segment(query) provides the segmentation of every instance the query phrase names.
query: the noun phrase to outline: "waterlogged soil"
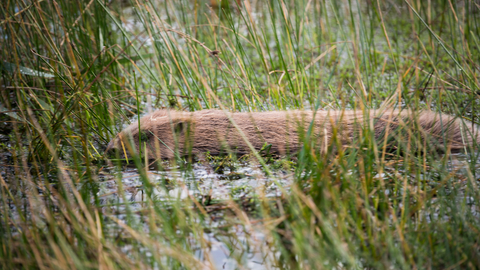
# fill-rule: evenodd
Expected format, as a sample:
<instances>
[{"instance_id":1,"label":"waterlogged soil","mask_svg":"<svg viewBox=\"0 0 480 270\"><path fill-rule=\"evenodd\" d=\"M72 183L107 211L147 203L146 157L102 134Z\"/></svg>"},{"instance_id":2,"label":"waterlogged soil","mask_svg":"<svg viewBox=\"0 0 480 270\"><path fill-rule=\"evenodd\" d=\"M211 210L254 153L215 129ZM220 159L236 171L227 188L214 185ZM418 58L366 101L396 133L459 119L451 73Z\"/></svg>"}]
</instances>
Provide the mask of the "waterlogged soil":
<instances>
[{"instance_id":1,"label":"waterlogged soil","mask_svg":"<svg viewBox=\"0 0 480 270\"><path fill-rule=\"evenodd\" d=\"M189 197L201 202L212 218L210 233L205 234L205 239L210 245L209 254L205 254L198 243L193 242L192 246L196 256L203 261L209 261L214 264L217 269L236 269L243 266L249 269L276 269L275 262L280 253L270 245L265 233L261 232L262 226L252 226L248 228L242 225L229 224L226 232L220 229L224 224L226 215L221 204L233 200L242 205L242 199L250 199L261 194L263 198L277 198L290 191L290 187L294 181L293 170L276 170L272 176L267 176L261 166L251 162L233 162L230 167L217 167L210 163L195 163L189 170L183 170L176 166L170 166L166 162L163 170L151 170L147 172L148 180L153 187L152 196L155 201L170 203L187 199ZM132 211L141 211L145 205L146 193L142 179L137 169L125 167L121 173L114 175L107 175L99 184L99 195L102 207L114 207L120 217L124 216L126 204ZM462 154L455 154L447 163L448 170L456 175L457 184L467 186L467 177L471 161L469 156ZM467 197L459 192L458 197L459 203L467 199L467 204L476 215L480 216L472 198ZM387 167L383 174L375 177L391 178L395 174L405 174L406 172L396 170L392 167ZM426 182L434 188L437 184L434 175L420 175L421 180ZM477 160L474 170L476 174L475 184L480 184L480 160ZM124 196L119 188L120 181ZM237 262L240 256L241 265ZM436 203L434 198L431 203ZM249 209L245 208L249 215Z\"/></svg>"},{"instance_id":2,"label":"waterlogged soil","mask_svg":"<svg viewBox=\"0 0 480 270\"><path fill-rule=\"evenodd\" d=\"M228 207L224 206L232 200L242 207L247 214L252 215L251 220L255 221L254 207L249 208L248 202L256 198L278 198L289 193L294 180L294 166L276 167L271 176L267 175L261 165L253 160L244 161L240 160L222 162L222 158L179 166L166 161L162 162L163 170L149 168L146 173L153 201L168 205L190 199L200 202L211 217L211 230L203 236L210 246L208 255L199 243L192 241L191 246L200 261L210 261L218 269L237 269L242 266L251 269L276 269L275 262L279 254L266 238L266 233L261 231L266 227L253 225L249 227L240 224L230 223L225 227L225 220L228 216ZM102 169L97 185L98 189L99 207L126 221L127 211L138 213L145 209L147 198L146 180L142 178L138 169L125 165ZM452 173L455 185L465 186L469 185L468 175L470 171L475 173L473 184L480 185L480 159L473 163L475 167L470 169L471 155L457 154L451 156L446 165L448 170ZM387 166L382 175L375 176L385 179L394 178L395 174L407 175L405 171L397 171L394 167L403 168L402 161L395 161L397 166ZM459 192L457 197L460 205L464 201L475 215L480 216L475 200ZM419 175L419 178L433 187L439 183L434 174ZM4 181L12 183L13 170L1 170ZM7 165L7 161L2 159L0 166ZM9 154L4 151L0 156L5 156ZM440 208L438 213L433 213L434 217L440 213ZM289 165L295 165L290 160ZM427 214L425 219L431 218ZM430 202L435 203L435 198Z\"/></svg>"},{"instance_id":3,"label":"waterlogged soil","mask_svg":"<svg viewBox=\"0 0 480 270\"><path fill-rule=\"evenodd\" d=\"M290 184L293 182L293 171L277 170L270 178L265 174L260 165L256 165L249 162L236 162L234 166L226 168L215 167L210 164L194 163L191 169L181 170L178 166L172 167L165 167L163 171L155 170L147 170L148 181L153 185L152 195L155 199L161 201L175 199L183 199L188 196L192 196L196 198L203 197L207 197L212 201L222 201L232 199L237 199L246 196L251 196L254 194L265 194L266 197L278 197L284 192L288 192ZM126 167L119 176L111 175L105 177L103 182L99 183L99 195L102 199L102 204L116 203L143 201L145 197L144 183L138 169ZM122 182L124 197L119 195L121 194L117 180Z\"/></svg>"},{"instance_id":4,"label":"waterlogged soil","mask_svg":"<svg viewBox=\"0 0 480 270\"><path fill-rule=\"evenodd\" d=\"M279 253L272 248L262 231L263 226L256 227L255 223L247 227L241 224L226 224L225 219L228 214L228 202L234 201L245 211L250 215L254 210L248 206L250 200L258 196L265 198L277 198L288 192L293 181L293 172L286 170L276 170L272 176L267 176L260 165L250 162L233 162L227 168L215 166L210 163L195 163L189 170L182 170L177 166L169 166L166 162L163 170L149 170L147 174L148 180L152 187L152 197L154 201L160 202L166 205L190 198L201 202L204 208L211 217L210 226L210 231L203 236L210 247L208 254L201 248L200 244L192 241L191 246L195 252L195 256L202 261L214 264L216 269L237 269L242 266L251 269L275 269L275 258ZM101 206L109 208L123 220L128 206L130 211L137 212L144 210L147 193L144 182L137 168L126 167L123 171L115 175L107 175L99 184L99 197Z\"/></svg>"}]
</instances>

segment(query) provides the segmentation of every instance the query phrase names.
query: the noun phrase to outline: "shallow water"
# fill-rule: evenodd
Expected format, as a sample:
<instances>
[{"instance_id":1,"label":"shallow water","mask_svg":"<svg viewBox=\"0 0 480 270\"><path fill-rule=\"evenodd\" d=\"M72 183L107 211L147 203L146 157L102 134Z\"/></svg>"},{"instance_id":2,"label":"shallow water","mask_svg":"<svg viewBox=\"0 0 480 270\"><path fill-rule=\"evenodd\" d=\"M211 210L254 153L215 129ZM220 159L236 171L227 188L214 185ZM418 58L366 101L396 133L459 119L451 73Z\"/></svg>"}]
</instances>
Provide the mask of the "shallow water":
<instances>
[{"instance_id":1,"label":"shallow water","mask_svg":"<svg viewBox=\"0 0 480 270\"><path fill-rule=\"evenodd\" d=\"M253 162L235 162L233 167L216 171L211 164L195 163L191 170L181 170L177 167L171 167L165 166L165 171L149 170L148 175L150 183L155 186L153 190L154 199L167 203L185 199L190 196L198 200L208 197L211 201L226 202L232 199L236 200L262 193L267 197L275 198L289 192L289 187L294 182L293 173L280 170L274 173L274 177L268 177L260 167ZM218 269L237 269L242 266L251 269L276 269L275 262L280 253L269 245L265 233L261 232L262 226L252 226L248 228L242 225L229 225L228 231L219 233L217 229L224 224L224 214L220 211L215 214L217 218L211 222L211 232L204 234L204 239L209 245L208 254L195 242L191 243L195 256L208 264L212 263ZM140 211L146 198L143 183L137 169L129 168L121 173L121 182L130 208L135 211ZM103 205L116 204L117 211L124 212L124 207L117 204L124 202L119 193L117 182L113 176L108 176L99 185L100 189L99 194ZM464 154L452 155L447 164L448 170L457 174L467 176L469 169L470 157ZM476 209L475 199L459 192L457 197L459 205L464 205L472 210L476 216L480 216ZM389 178L389 174L406 173L387 169L383 175L378 177ZM419 175L422 179L432 185L436 185L429 175ZM425 219L429 220L431 215L436 218L440 212L440 208L436 213L425 213ZM480 174L480 162L477 161L474 170L477 174L477 179ZM435 198L430 202L435 204Z\"/></svg>"},{"instance_id":2,"label":"shallow water","mask_svg":"<svg viewBox=\"0 0 480 270\"><path fill-rule=\"evenodd\" d=\"M288 191L289 186L293 181L293 175L291 172L279 171L274 173L274 177L269 177L261 170L260 165L254 165L247 163L236 163L234 170L228 169L224 169L220 172L208 165L196 163L191 170L180 171L176 168L168 168L164 171L158 171L152 170L148 171L148 180L154 185L153 194L157 199L161 201L173 199L183 199L191 195L195 197L208 196L213 200L221 200L236 199L256 191L261 188L266 197L279 197L284 191ZM129 168L122 172L121 176L125 197L131 202L140 202L144 201L143 183L140 175L137 169L133 168ZM119 195L118 186L114 176L107 176L99 185L100 190L98 194L102 199L105 205L108 201L123 202Z\"/></svg>"},{"instance_id":3,"label":"shallow water","mask_svg":"<svg viewBox=\"0 0 480 270\"><path fill-rule=\"evenodd\" d=\"M273 177L269 177L262 171L261 167L250 162L234 162L234 168L224 168L216 171L210 164L194 163L192 170L180 170L176 167L165 167L165 171L149 170L148 175L148 180L154 187L152 191L154 200L168 204L191 197L200 201L205 198L217 202L226 202L243 198L250 198L256 194L262 194L266 197L278 197L289 191L289 187L293 182L293 173L280 170L274 173ZM227 231L223 230L219 233L218 228L224 224L224 213L216 210L214 205L211 214L217 217L211 221L211 232L204 234L204 239L209 246L207 255L198 242L192 242L191 246L197 258L209 264L214 264L216 269L237 269L242 266L251 269L276 269L274 261L276 252L268 244L262 231L263 226L257 226L246 227L242 225L229 225ZM105 207L114 207L118 218L125 220L126 204L122 204L126 201L130 211L140 211L145 208L146 194L141 176L136 168L127 168L118 180L113 176L106 176L103 181L99 183L99 191L100 203ZM118 182L120 179L124 192L124 198L120 193Z\"/></svg>"}]
</instances>

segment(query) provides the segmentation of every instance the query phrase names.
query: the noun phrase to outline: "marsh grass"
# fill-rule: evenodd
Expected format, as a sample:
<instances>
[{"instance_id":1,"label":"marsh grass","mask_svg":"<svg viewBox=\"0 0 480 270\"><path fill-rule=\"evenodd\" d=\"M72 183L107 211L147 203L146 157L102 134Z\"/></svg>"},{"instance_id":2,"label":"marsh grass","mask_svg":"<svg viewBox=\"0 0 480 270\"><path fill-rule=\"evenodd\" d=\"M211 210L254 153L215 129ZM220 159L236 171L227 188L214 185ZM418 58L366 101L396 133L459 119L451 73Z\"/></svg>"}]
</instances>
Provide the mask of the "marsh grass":
<instances>
[{"instance_id":1,"label":"marsh grass","mask_svg":"<svg viewBox=\"0 0 480 270\"><path fill-rule=\"evenodd\" d=\"M304 133L304 148L293 157L275 160L259 153L249 159L253 166L260 166L271 182L277 182L285 171L294 178L294 183L273 199L260 187L242 196L224 200L211 200L208 195L158 196L157 189L186 188L184 181L172 182L166 177L154 182L149 167L138 157L129 164L137 168L142 196L140 202L128 199L131 186L124 186L124 163L103 158L103 148L125 123L139 120L135 116L162 107L191 111L209 108L219 108L231 111L251 111L301 109L355 109L365 111L381 107L407 108L416 111L430 109L453 115L478 124L479 109L480 9L476 1L274 1L230 2L229 8L215 9L198 0L163 1L6 1L0 3L1 145L0 265L2 269L111 269L116 268L199 269L223 267L215 259L210 236L221 238L230 252L229 267L252 268L248 254L262 254L264 268L357 269L476 269L480 268L479 151L470 148L461 156L421 150L430 143L415 136L398 137L389 149L375 140L368 126L350 148L341 150L333 144L325 153L310 143L310 133ZM192 174L192 159L179 159L159 164L157 169L177 172L186 177ZM113 180L117 189L115 202L106 202L100 194L100 183ZM207 159L207 163L227 167L233 172L240 159L228 157ZM260 233L264 241L258 241L255 233Z\"/></svg>"}]
</instances>

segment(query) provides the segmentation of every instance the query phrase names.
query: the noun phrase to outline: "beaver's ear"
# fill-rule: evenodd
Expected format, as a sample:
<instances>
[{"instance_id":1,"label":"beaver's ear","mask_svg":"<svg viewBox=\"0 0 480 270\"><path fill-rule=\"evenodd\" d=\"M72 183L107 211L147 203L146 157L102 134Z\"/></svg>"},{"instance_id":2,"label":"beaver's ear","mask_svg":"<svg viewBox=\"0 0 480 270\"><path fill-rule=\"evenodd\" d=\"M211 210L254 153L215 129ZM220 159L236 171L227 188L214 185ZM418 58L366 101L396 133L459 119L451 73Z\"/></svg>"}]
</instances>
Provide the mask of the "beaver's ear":
<instances>
[{"instance_id":1,"label":"beaver's ear","mask_svg":"<svg viewBox=\"0 0 480 270\"><path fill-rule=\"evenodd\" d=\"M140 130L139 133L140 139L142 142L146 142L147 141L151 138L152 134L153 133L149 130Z\"/></svg>"},{"instance_id":2,"label":"beaver's ear","mask_svg":"<svg viewBox=\"0 0 480 270\"><path fill-rule=\"evenodd\" d=\"M176 135L180 135L184 134L187 128L188 124L189 123L184 122L180 122L175 124L174 129Z\"/></svg>"}]
</instances>

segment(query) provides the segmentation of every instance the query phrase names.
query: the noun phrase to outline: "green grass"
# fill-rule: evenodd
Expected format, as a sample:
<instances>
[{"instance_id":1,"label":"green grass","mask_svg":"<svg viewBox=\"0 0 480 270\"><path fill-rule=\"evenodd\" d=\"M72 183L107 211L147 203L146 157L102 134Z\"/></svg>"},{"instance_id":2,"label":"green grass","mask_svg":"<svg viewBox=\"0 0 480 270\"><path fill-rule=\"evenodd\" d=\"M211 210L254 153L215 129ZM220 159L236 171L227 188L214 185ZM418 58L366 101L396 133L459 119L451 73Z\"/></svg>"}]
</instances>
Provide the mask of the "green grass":
<instances>
[{"instance_id":1,"label":"green grass","mask_svg":"<svg viewBox=\"0 0 480 270\"><path fill-rule=\"evenodd\" d=\"M306 135L304 148L292 159L260 158L266 187L251 188L247 185L235 185L235 179L249 177L238 168L258 167L259 156L208 158L206 167L227 169L234 174L217 173L232 182L231 199L214 199L201 192L180 199L174 193L185 188L192 190L204 180L195 179L193 164L180 159L158 164L161 177L153 179L140 159L130 163L139 181L137 188L125 183L127 170L124 164L103 158L103 148L123 126L150 110L164 107L190 111L213 108L235 111L253 111L299 109L373 109L385 106L408 108L415 111L432 109L479 124L480 7L476 1L306 1L254 1L237 6L232 0L229 12L211 8L203 1L7 1L0 4L0 247L0 269L131 269L135 268L188 269L222 268L215 261L211 236L221 240L237 268L251 268L249 256L257 251L267 260L265 268L296 269L480 269L479 151L471 149L461 156L414 151L416 140L397 143L397 151L388 152L373 139L372 131L367 129L349 149L338 151L332 147L325 153L310 144ZM116 187L115 200L105 200L101 185L109 181ZM276 185L283 194L278 197L266 196L269 185ZM139 191L141 201L131 202L128 197L133 187ZM289 176L294 181L290 187L280 187Z\"/></svg>"}]
</instances>

